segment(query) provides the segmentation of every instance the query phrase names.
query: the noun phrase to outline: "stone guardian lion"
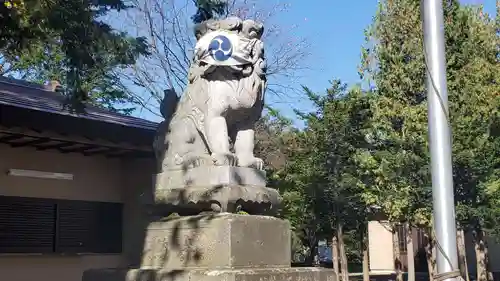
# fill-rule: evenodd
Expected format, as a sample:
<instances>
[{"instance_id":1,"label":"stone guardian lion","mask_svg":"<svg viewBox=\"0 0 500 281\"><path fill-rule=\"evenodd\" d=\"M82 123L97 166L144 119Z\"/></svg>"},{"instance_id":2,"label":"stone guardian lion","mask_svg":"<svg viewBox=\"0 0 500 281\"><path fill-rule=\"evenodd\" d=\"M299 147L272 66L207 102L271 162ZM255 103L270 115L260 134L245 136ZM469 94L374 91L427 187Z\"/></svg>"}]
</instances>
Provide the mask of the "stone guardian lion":
<instances>
[{"instance_id":1,"label":"stone guardian lion","mask_svg":"<svg viewBox=\"0 0 500 281\"><path fill-rule=\"evenodd\" d=\"M165 120L160 125L154 145L161 169L187 169L202 165L233 165L263 169L263 161L254 156L254 125L260 117L264 106L264 94L266 86L266 68L262 38L263 25L251 20L243 20L234 17L226 19L201 23L194 28L197 41L188 79L188 86L179 100L173 90L166 91L160 110Z\"/></svg>"}]
</instances>

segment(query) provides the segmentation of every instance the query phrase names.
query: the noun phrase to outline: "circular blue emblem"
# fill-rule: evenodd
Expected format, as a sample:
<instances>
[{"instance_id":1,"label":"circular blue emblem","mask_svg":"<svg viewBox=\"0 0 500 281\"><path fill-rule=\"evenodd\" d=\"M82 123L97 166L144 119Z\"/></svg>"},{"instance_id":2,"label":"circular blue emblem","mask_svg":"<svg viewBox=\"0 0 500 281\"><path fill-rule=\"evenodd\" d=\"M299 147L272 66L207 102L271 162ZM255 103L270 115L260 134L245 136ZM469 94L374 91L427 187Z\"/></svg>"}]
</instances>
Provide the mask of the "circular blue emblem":
<instances>
[{"instance_id":1,"label":"circular blue emblem","mask_svg":"<svg viewBox=\"0 0 500 281\"><path fill-rule=\"evenodd\" d=\"M231 42L227 37L223 35L220 35L213 38L209 45L208 50L213 58L217 61L225 61L229 59L232 55L233 49Z\"/></svg>"}]
</instances>

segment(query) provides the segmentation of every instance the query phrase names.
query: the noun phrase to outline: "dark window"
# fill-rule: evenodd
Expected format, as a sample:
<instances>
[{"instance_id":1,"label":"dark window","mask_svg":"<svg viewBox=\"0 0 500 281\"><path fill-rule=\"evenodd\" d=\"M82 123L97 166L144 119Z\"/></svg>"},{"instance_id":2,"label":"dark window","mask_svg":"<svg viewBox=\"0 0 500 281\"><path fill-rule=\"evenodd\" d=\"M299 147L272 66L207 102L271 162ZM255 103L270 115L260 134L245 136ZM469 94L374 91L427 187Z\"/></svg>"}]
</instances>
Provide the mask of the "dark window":
<instances>
[{"instance_id":1,"label":"dark window","mask_svg":"<svg viewBox=\"0 0 500 281\"><path fill-rule=\"evenodd\" d=\"M0 252L5 253L49 253L53 251L54 247L55 223L56 205L54 201L46 200L38 200L34 198L10 197L6 197L0 196Z\"/></svg>"},{"instance_id":2,"label":"dark window","mask_svg":"<svg viewBox=\"0 0 500 281\"><path fill-rule=\"evenodd\" d=\"M122 249L122 204L114 203L64 200L56 200L36 198L29 198L0 196L0 253L120 253Z\"/></svg>"},{"instance_id":3,"label":"dark window","mask_svg":"<svg viewBox=\"0 0 500 281\"><path fill-rule=\"evenodd\" d=\"M65 253L117 253L121 252L122 242L122 205L117 203L88 202L84 201L66 201L58 203L57 251Z\"/></svg>"},{"instance_id":4,"label":"dark window","mask_svg":"<svg viewBox=\"0 0 500 281\"><path fill-rule=\"evenodd\" d=\"M418 228L417 231L417 238L416 245L417 249L419 249L425 247L427 239L425 234L425 230L423 229Z\"/></svg>"},{"instance_id":5,"label":"dark window","mask_svg":"<svg viewBox=\"0 0 500 281\"><path fill-rule=\"evenodd\" d=\"M407 251L407 228L403 225L397 225L396 228L397 233L399 242L399 249L401 253L406 253Z\"/></svg>"},{"instance_id":6,"label":"dark window","mask_svg":"<svg viewBox=\"0 0 500 281\"><path fill-rule=\"evenodd\" d=\"M398 225L397 224L396 229L398 235L399 245L400 252L405 253L407 252L407 238L408 232L407 228L402 225ZM417 250L425 246L426 242L425 232L423 229L417 228L413 228L413 233L417 233L416 234L416 240L414 239L413 243ZM415 238L413 235L412 238Z\"/></svg>"}]
</instances>

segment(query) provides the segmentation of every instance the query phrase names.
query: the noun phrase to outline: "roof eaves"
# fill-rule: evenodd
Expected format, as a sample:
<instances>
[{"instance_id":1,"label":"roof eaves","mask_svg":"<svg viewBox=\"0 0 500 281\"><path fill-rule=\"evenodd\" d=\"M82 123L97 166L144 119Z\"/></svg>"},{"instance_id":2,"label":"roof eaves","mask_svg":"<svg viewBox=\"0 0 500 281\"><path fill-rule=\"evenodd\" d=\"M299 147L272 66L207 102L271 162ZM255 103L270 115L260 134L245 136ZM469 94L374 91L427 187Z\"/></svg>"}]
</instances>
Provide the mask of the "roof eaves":
<instances>
[{"instance_id":1,"label":"roof eaves","mask_svg":"<svg viewBox=\"0 0 500 281\"><path fill-rule=\"evenodd\" d=\"M158 123L143 119L118 113L110 112L94 106L87 105L85 114L77 113L73 113L64 108L64 97L55 92L52 92L42 85L12 78L0 77L0 104L2 104L56 114L110 123L128 127L134 127L149 130L156 130Z\"/></svg>"}]
</instances>

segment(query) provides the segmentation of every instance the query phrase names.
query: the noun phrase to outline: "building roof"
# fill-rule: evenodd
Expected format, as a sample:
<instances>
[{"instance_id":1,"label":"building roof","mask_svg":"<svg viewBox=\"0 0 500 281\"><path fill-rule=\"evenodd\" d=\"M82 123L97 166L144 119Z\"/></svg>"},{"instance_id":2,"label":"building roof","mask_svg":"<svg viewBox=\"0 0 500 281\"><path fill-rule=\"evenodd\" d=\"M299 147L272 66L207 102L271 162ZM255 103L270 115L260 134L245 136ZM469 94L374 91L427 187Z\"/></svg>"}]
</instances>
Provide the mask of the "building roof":
<instances>
[{"instance_id":1,"label":"building roof","mask_svg":"<svg viewBox=\"0 0 500 281\"><path fill-rule=\"evenodd\" d=\"M94 106L86 106L83 113L75 113L68 110L64 105L64 96L54 90L54 84L45 86L14 79L0 77L0 143L8 144L14 147L31 146L39 150L56 149L63 153L72 152L77 152L89 155L97 153L112 157L153 157L152 145L158 124L154 122L105 110Z\"/></svg>"},{"instance_id":2,"label":"building roof","mask_svg":"<svg viewBox=\"0 0 500 281\"><path fill-rule=\"evenodd\" d=\"M46 86L15 79L0 77L0 104L23 108L33 110L62 115L66 115L74 117L88 119L102 122L111 123L128 127L134 127L151 130L156 130L158 123L118 113L111 112L94 106L86 106L85 113L71 113L68 109L63 107L64 103L64 98L60 93L52 91Z\"/></svg>"}]
</instances>

